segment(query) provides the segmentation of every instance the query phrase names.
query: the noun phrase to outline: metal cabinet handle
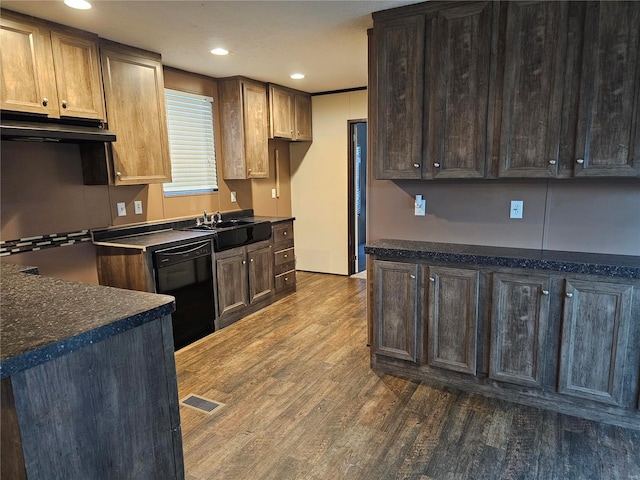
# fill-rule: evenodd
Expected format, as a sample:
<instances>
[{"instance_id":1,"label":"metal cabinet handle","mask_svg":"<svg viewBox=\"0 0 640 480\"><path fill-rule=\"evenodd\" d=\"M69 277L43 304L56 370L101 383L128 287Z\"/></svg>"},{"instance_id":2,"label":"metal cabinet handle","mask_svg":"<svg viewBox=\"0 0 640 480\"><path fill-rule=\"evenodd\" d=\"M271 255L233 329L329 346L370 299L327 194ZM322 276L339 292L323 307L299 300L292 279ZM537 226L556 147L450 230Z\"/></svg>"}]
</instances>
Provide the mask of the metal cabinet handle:
<instances>
[{"instance_id":1,"label":"metal cabinet handle","mask_svg":"<svg viewBox=\"0 0 640 480\"><path fill-rule=\"evenodd\" d=\"M577 158L576 163L580 164L584 164L584 159L578 159Z\"/></svg>"},{"instance_id":2,"label":"metal cabinet handle","mask_svg":"<svg viewBox=\"0 0 640 480\"><path fill-rule=\"evenodd\" d=\"M567 292L565 294L566 297L571 298L573 297L573 293Z\"/></svg>"},{"instance_id":3,"label":"metal cabinet handle","mask_svg":"<svg viewBox=\"0 0 640 480\"><path fill-rule=\"evenodd\" d=\"M42 104L45 107L47 107L48 103L48 99L45 97L44 99L43 97Z\"/></svg>"},{"instance_id":4,"label":"metal cabinet handle","mask_svg":"<svg viewBox=\"0 0 640 480\"><path fill-rule=\"evenodd\" d=\"M244 261L243 259L242 264L245 265L246 263L245 259Z\"/></svg>"},{"instance_id":5,"label":"metal cabinet handle","mask_svg":"<svg viewBox=\"0 0 640 480\"><path fill-rule=\"evenodd\" d=\"M552 165L554 165L558 162L555 160L549 160L549 164Z\"/></svg>"},{"instance_id":6,"label":"metal cabinet handle","mask_svg":"<svg viewBox=\"0 0 640 480\"><path fill-rule=\"evenodd\" d=\"M429 279L431 282L435 282L435 278L433 277L429 277Z\"/></svg>"},{"instance_id":7,"label":"metal cabinet handle","mask_svg":"<svg viewBox=\"0 0 640 480\"><path fill-rule=\"evenodd\" d=\"M286 283L288 281L288 277L286 277L284 279Z\"/></svg>"},{"instance_id":8,"label":"metal cabinet handle","mask_svg":"<svg viewBox=\"0 0 640 480\"><path fill-rule=\"evenodd\" d=\"M62 108L65 109L67 108L67 102L68 101L64 100L62 102Z\"/></svg>"},{"instance_id":9,"label":"metal cabinet handle","mask_svg":"<svg viewBox=\"0 0 640 480\"><path fill-rule=\"evenodd\" d=\"M440 167L440 163L436 163L438 162L434 163L434 167L438 168Z\"/></svg>"},{"instance_id":10,"label":"metal cabinet handle","mask_svg":"<svg viewBox=\"0 0 640 480\"><path fill-rule=\"evenodd\" d=\"M283 257L286 258L288 257L287 254L284 254Z\"/></svg>"},{"instance_id":11,"label":"metal cabinet handle","mask_svg":"<svg viewBox=\"0 0 640 480\"><path fill-rule=\"evenodd\" d=\"M297 132L297 136L300 136L300 132L299 129Z\"/></svg>"},{"instance_id":12,"label":"metal cabinet handle","mask_svg":"<svg viewBox=\"0 0 640 480\"><path fill-rule=\"evenodd\" d=\"M287 231L284 231L283 234L285 237L287 235Z\"/></svg>"},{"instance_id":13,"label":"metal cabinet handle","mask_svg":"<svg viewBox=\"0 0 640 480\"><path fill-rule=\"evenodd\" d=\"M117 171L116 174L116 176L120 177L122 175L120 171Z\"/></svg>"},{"instance_id":14,"label":"metal cabinet handle","mask_svg":"<svg viewBox=\"0 0 640 480\"><path fill-rule=\"evenodd\" d=\"M542 295L547 296L549 295L549 291L547 290L542 290Z\"/></svg>"},{"instance_id":15,"label":"metal cabinet handle","mask_svg":"<svg viewBox=\"0 0 640 480\"><path fill-rule=\"evenodd\" d=\"M250 262L254 262L254 259L252 258L251 257Z\"/></svg>"},{"instance_id":16,"label":"metal cabinet handle","mask_svg":"<svg viewBox=\"0 0 640 480\"><path fill-rule=\"evenodd\" d=\"M411 279L415 279L417 277L415 275L411 274L410 277Z\"/></svg>"},{"instance_id":17,"label":"metal cabinet handle","mask_svg":"<svg viewBox=\"0 0 640 480\"><path fill-rule=\"evenodd\" d=\"M420 168L420 164L419 163L415 163L413 164L414 168Z\"/></svg>"}]
</instances>

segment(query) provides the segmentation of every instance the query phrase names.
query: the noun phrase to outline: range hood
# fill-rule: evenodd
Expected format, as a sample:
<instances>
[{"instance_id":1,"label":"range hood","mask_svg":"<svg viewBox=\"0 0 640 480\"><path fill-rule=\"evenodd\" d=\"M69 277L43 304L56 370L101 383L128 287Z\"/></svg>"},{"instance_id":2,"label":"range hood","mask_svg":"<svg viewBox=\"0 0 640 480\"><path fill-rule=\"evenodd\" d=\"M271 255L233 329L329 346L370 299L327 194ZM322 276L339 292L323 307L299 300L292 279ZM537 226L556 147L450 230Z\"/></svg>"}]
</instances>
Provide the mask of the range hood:
<instances>
[{"instance_id":1,"label":"range hood","mask_svg":"<svg viewBox=\"0 0 640 480\"><path fill-rule=\"evenodd\" d=\"M92 126L71 125L49 122L36 122L13 120L3 118L0 124L0 131L2 140L42 142L77 143L98 142L112 142L116 141L116 135L98 125Z\"/></svg>"}]
</instances>

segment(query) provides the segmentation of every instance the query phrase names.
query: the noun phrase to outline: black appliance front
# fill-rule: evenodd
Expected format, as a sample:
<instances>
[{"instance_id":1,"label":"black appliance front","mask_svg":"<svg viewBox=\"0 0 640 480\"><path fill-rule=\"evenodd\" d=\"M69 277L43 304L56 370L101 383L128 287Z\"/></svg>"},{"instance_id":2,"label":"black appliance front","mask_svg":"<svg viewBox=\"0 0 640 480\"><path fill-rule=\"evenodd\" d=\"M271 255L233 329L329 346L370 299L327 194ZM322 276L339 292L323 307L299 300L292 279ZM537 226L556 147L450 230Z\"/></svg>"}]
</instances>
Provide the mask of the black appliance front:
<instances>
[{"instance_id":1,"label":"black appliance front","mask_svg":"<svg viewBox=\"0 0 640 480\"><path fill-rule=\"evenodd\" d=\"M157 292L174 296L176 300L176 310L172 315L174 345L175 351L213 332L215 311L213 278L211 241L196 243L190 243L156 251L154 255L154 261Z\"/></svg>"}]
</instances>

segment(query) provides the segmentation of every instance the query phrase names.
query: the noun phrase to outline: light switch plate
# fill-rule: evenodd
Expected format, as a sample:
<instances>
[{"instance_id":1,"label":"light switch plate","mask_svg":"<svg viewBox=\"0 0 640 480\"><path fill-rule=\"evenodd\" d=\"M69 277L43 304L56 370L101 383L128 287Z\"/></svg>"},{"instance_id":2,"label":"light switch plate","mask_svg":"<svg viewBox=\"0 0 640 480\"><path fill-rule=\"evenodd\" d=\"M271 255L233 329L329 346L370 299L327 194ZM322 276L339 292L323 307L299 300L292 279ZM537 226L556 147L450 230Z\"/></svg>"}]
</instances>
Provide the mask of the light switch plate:
<instances>
[{"instance_id":1,"label":"light switch plate","mask_svg":"<svg viewBox=\"0 0 640 480\"><path fill-rule=\"evenodd\" d=\"M231 197L231 202L237 202L236 192L235 191L231 191L230 193Z\"/></svg>"},{"instance_id":2,"label":"light switch plate","mask_svg":"<svg viewBox=\"0 0 640 480\"><path fill-rule=\"evenodd\" d=\"M511 203L510 214L510 218L515 219L522 219L523 217L523 201L519 200L512 200Z\"/></svg>"},{"instance_id":3,"label":"light switch plate","mask_svg":"<svg viewBox=\"0 0 640 480\"><path fill-rule=\"evenodd\" d=\"M125 202L118 202L117 204L117 208L118 216L126 216L127 214L126 210L126 206Z\"/></svg>"},{"instance_id":4,"label":"light switch plate","mask_svg":"<svg viewBox=\"0 0 640 480\"><path fill-rule=\"evenodd\" d=\"M134 201L134 213L137 215L143 214L143 210L142 201Z\"/></svg>"}]
</instances>

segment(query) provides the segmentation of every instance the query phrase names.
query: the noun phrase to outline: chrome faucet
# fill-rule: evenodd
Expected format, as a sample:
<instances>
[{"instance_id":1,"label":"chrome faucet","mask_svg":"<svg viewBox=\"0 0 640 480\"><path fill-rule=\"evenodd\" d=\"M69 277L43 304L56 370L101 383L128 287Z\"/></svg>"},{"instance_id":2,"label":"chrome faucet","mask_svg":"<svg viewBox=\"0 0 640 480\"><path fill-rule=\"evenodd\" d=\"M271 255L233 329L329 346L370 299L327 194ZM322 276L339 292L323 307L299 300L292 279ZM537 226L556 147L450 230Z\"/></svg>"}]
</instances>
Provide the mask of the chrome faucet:
<instances>
[{"instance_id":1,"label":"chrome faucet","mask_svg":"<svg viewBox=\"0 0 640 480\"><path fill-rule=\"evenodd\" d=\"M220 212L218 210L215 214L211 215L211 222L215 224L219 223L222 221L222 217Z\"/></svg>"}]
</instances>

